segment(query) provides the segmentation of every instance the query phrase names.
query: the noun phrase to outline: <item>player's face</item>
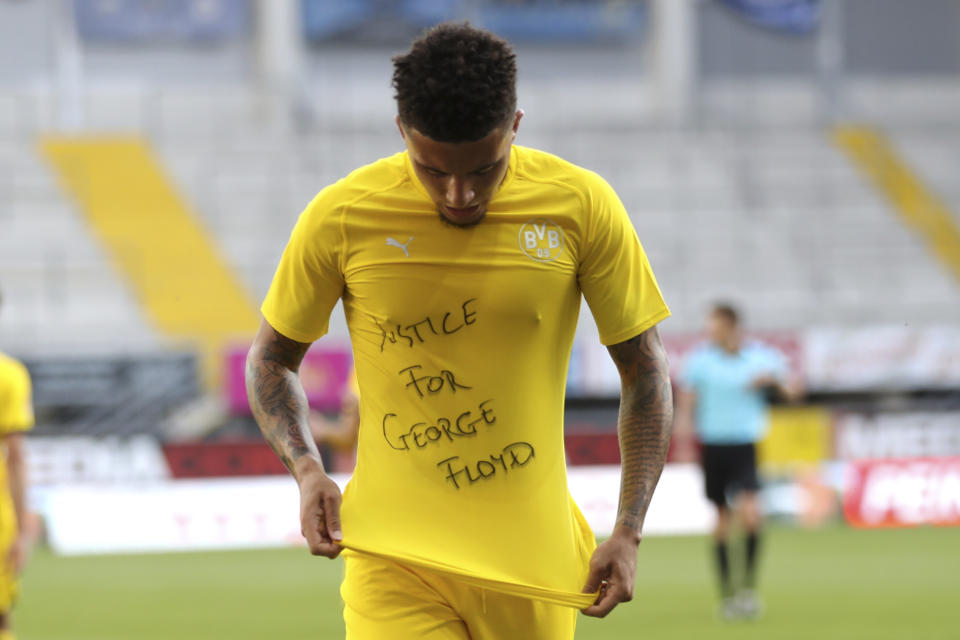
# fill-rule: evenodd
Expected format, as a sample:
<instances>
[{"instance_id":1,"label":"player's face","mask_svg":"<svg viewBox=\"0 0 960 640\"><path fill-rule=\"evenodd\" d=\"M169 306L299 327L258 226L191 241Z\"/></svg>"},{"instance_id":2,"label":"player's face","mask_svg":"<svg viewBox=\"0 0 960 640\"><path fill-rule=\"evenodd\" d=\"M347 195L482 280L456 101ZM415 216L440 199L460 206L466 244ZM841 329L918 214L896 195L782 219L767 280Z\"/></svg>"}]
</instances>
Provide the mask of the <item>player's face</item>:
<instances>
[{"instance_id":1,"label":"player's face","mask_svg":"<svg viewBox=\"0 0 960 640\"><path fill-rule=\"evenodd\" d=\"M729 319L717 313L710 313L707 318L706 325L706 333L711 341L718 344L722 344L729 340L735 330Z\"/></svg>"},{"instance_id":2,"label":"player's face","mask_svg":"<svg viewBox=\"0 0 960 640\"><path fill-rule=\"evenodd\" d=\"M497 191L508 169L511 148L523 113L518 111L511 126L506 126L495 129L485 137L474 142L454 143L438 142L409 127L405 127L398 118L397 122L408 149L415 172L436 205L439 213L447 221L457 226L466 227L478 224L485 216L489 203Z\"/></svg>"}]
</instances>

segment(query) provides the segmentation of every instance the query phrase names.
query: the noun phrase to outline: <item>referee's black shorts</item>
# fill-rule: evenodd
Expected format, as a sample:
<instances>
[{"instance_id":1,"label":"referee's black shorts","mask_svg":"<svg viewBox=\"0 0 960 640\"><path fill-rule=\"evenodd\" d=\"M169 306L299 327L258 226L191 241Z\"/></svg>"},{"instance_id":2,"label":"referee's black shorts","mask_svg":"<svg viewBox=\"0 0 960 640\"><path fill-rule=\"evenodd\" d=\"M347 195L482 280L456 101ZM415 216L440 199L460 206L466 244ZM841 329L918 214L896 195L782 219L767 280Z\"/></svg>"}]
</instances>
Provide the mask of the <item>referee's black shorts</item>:
<instances>
[{"instance_id":1,"label":"referee's black shorts","mask_svg":"<svg viewBox=\"0 0 960 640\"><path fill-rule=\"evenodd\" d=\"M756 446L752 443L745 444L708 444L703 446L703 466L707 499L719 506L725 506L727 497L741 491L755 491L760 488L756 460Z\"/></svg>"}]
</instances>

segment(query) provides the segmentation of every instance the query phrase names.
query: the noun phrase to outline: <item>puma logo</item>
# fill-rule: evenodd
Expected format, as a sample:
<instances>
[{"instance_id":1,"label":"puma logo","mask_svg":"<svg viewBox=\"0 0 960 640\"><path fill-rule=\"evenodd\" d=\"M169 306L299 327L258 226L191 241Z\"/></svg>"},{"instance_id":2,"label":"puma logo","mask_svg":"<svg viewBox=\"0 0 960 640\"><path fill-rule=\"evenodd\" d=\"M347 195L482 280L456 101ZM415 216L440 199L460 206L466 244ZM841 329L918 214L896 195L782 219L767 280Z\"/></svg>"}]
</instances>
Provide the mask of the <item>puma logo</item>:
<instances>
[{"instance_id":1,"label":"puma logo","mask_svg":"<svg viewBox=\"0 0 960 640\"><path fill-rule=\"evenodd\" d=\"M394 247L401 249L404 253L406 257L409 257L408 247L414 238L412 236L408 239L407 243L403 244L391 237L386 238L386 245Z\"/></svg>"}]
</instances>

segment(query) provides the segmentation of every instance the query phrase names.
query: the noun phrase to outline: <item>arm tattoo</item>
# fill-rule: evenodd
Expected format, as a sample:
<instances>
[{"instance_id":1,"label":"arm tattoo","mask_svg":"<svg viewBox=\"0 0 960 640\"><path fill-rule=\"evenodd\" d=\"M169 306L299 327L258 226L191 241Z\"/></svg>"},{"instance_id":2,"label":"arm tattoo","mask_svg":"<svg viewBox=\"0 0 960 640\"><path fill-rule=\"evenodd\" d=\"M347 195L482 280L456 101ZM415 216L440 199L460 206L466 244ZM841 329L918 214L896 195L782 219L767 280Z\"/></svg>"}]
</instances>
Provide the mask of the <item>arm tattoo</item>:
<instances>
[{"instance_id":1,"label":"arm tattoo","mask_svg":"<svg viewBox=\"0 0 960 640\"><path fill-rule=\"evenodd\" d=\"M313 454L320 457L310 432L308 421L309 410L306 395L299 379L298 370L301 362L310 345L293 341L270 329L266 341L258 340L248 355L246 366L246 381L249 400L254 417L267 441L289 470L293 473L295 461L304 455Z\"/></svg>"},{"instance_id":2,"label":"arm tattoo","mask_svg":"<svg viewBox=\"0 0 960 640\"><path fill-rule=\"evenodd\" d=\"M640 532L647 509L662 470L670 440L673 418L673 401L667 358L656 326L627 341L607 347L619 370L622 384L618 429L622 463L621 486L617 522Z\"/></svg>"}]
</instances>

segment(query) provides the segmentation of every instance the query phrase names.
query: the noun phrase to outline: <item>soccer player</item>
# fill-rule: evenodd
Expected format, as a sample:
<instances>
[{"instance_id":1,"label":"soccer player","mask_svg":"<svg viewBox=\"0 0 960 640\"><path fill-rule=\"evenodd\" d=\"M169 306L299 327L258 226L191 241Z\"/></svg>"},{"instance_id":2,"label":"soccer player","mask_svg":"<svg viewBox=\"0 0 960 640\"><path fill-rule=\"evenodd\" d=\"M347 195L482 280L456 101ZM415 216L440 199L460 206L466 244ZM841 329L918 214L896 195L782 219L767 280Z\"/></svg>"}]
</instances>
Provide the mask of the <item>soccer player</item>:
<instances>
[{"instance_id":1,"label":"soccer player","mask_svg":"<svg viewBox=\"0 0 960 640\"><path fill-rule=\"evenodd\" d=\"M29 547L28 537L24 532L26 521L25 501L26 483L24 432L33 426L33 413L31 401L31 382L26 368L16 360L0 353L0 435L6 456L0 466L0 563L0 640L13 640L14 636L11 630L11 612L18 590L18 577L25 564Z\"/></svg>"},{"instance_id":2,"label":"soccer player","mask_svg":"<svg viewBox=\"0 0 960 640\"><path fill-rule=\"evenodd\" d=\"M504 40L464 23L435 26L392 61L398 128L407 150L359 169L319 193L299 218L262 307L264 320L248 357L247 381L253 411L265 437L296 478L300 488L302 529L312 553L333 558L345 549L345 577L341 588L347 637L440 640L508 638L567 640L573 637L577 610L601 617L632 596L642 523L663 465L672 423L672 399L667 360L655 325L670 315L627 213L611 187L597 175L551 155L513 144L524 112L516 108L516 55ZM582 294L623 379L618 429L623 463L618 515L612 537L598 546L568 491L563 448L564 382ZM327 331L329 314L342 298L361 393L357 468L343 495L323 470L307 425L307 403L296 372L307 347Z\"/></svg>"},{"instance_id":3,"label":"soccer player","mask_svg":"<svg viewBox=\"0 0 960 640\"><path fill-rule=\"evenodd\" d=\"M759 484L756 461L756 442L762 438L766 429L768 400L776 395L790 401L798 399L802 392L797 382L787 382L787 359L778 351L757 341L745 341L741 333L739 312L730 304L718 303L710 311L706 323L709 340L688 355L684 366L683 383L678 399L676 450L678 459L693 458L692 447L694 428L703 446L702 456L707 498L715 505L717 515L714 533L716 562L722 598L721 613L725 618L754 617L759 614L760 603L754 590L756 566L763 517L758 501ZM743 583L740 589L734 589L727 547L732 522L731 500L746 532Z\"/></svg>"}]
</instances>

